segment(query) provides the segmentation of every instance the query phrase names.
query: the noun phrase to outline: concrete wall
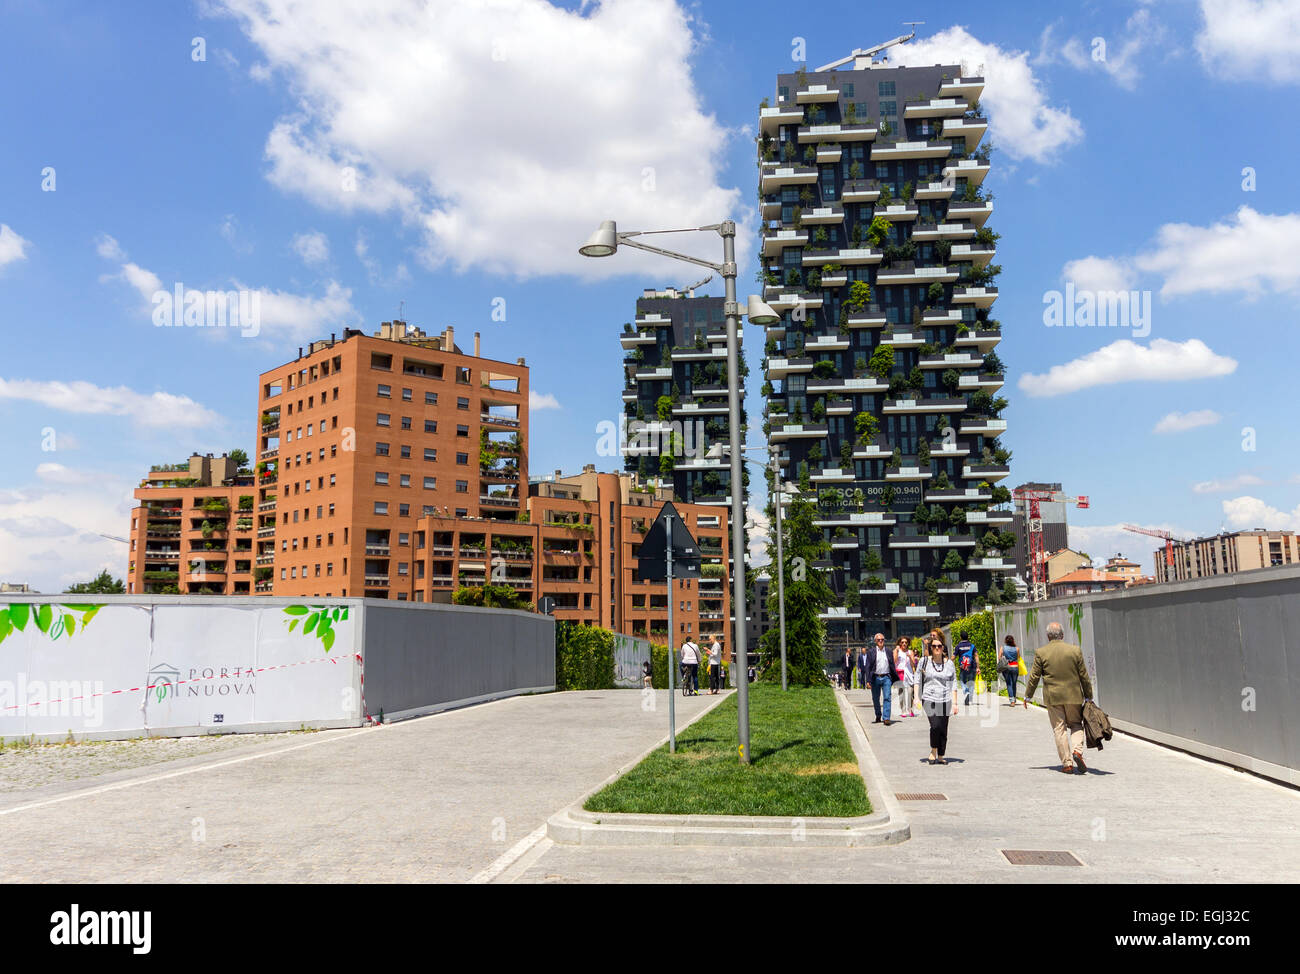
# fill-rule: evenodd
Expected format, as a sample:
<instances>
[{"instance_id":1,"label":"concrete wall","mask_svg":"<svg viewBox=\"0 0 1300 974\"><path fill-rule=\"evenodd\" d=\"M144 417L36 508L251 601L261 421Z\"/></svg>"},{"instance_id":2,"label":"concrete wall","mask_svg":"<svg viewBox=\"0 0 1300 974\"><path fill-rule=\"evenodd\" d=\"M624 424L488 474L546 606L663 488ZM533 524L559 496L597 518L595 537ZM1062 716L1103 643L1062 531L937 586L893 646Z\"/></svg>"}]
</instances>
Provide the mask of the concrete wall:
<instances>
[{"instance_id":1,"label":"concrete wall","mask_svg":"<svg viewBox=\"0 0 1300 974\"><path fill-rule=\"evenodd\" d=\"M1026 664L1032 668L1034 650L1046 641L1046 625L1060 621L1067 641L1081 645L1099 703L1119 729L1300 786L1300 634L1300 566L1285 566L1198 580L1016 606L994 612L998 643L1009 632L1026 651Z\"/></svg>"},{"instance_id":2,"label":"concrete wall","mask_svg":"<svg viewBox=\"0 0 1300 974\"><path fill-rule=\"evenodd\" d=\"M551 617L522 611L367 599L362 640L365 648L364 698L367 713L376 718L382 710L385 719L418 715L519 693L549 691L555 688L555 623Z\"/></svg>"}]
</instances>

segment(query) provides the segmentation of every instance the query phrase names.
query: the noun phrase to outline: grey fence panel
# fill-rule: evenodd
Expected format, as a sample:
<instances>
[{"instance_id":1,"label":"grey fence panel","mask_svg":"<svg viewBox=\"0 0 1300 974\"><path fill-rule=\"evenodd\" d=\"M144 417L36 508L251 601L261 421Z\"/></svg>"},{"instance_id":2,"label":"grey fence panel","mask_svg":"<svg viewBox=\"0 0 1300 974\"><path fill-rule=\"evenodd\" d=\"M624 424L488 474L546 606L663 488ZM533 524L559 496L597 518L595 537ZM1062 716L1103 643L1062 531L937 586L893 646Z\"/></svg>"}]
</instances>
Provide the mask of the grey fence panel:
<instances>
[{"instance_id":1,"label":"grey fence panel","mask_svg":"<svg viewBox=\"0 0 1300 974\"><path fill-rule=\"evenodd\" d=\"M1029 666L1033 649L1044 642L1047 622L1063 622L1067 640L1075 640L1068 622L1069 607L1082 609L1084 648L1096 651L1095 694L1112 718L1137 733L1149 731L1152 737L1300 785L1300 616L1300 566L1285 566L1183 583L1148 587L1012 607L1010 626L999 626L1014 632L1025 647Z\"/></svg>"},{"instance_id":2,"label":"grey fence panel","mask_svg":"<svg viewBox=\"0 0 1300 974\"><path fill-rule=\"evenodd\" d=\"M401 716L431 712L466 703L530 691L555 689L554 620L547 616L519 611L436 604L367 600L365 608L365 704L369 715Z\"/></svg>"}]
</instances>

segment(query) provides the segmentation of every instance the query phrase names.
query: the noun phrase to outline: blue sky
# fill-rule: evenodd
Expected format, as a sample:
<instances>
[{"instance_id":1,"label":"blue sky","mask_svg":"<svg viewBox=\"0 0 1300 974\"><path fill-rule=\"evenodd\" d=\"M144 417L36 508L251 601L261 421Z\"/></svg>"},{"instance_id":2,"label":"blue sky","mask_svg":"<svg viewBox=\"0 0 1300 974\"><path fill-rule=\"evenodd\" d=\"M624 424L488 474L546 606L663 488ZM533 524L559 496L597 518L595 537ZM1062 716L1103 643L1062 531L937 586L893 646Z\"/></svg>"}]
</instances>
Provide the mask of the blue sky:
<instances>
[{"instance_id":1,"label":"blue sky","mask_svg":"<svg viewBox=\"0 0 1300 974\"><path fill-rule=\"evenodd\" d=\"M796 69L788 4L622 0L598 6L505 0L488 10L468 2L364 4L365 16L329 4L276 0L122 6L0 0L0 67L9 96L0 103L0 450L0 579L56 590L103 567L124 574L124 547L98 534L126 534L132 489L150 464L253 444L257 373L294 357L298 346L349 325L371 330L399 313L430 332L454 324L462 347L480 330L487 357L527 357L536 394L529 465L535 474L596 461L597 423L620 413L620 328L642 286L689 283L693 269L631 254L592 262L575 251L600 218L615 217L624 229L696 226L730 216L741 224L742 290L753 286L756 110L778 73ZM991 130L1000 293L1013 483L1050 479L1091 498L1091 510L1072 514L1075 545L1099 557L1122 549L1150 569L1152 544L1117 529L1125 521L1192 534L1258 526L1300 528L1293 408L1300 226L1294 171L1300 140L1289 118L1300 87L1300 2L1232 0L1216 3L998 4L917 3L904 7L825 2L799 26L810 68L904 32L899 16L926 22L894 59L983 65ZM260 334L154 326L149 295L175 287L261 292ZM1066 284L1151 292L1150 330L1044 326L1044 295ZM761 332L747 326L751 417L760 414ZM694 233L666 242L717 260L717 237Z\"/></svg>"}]
</instances>

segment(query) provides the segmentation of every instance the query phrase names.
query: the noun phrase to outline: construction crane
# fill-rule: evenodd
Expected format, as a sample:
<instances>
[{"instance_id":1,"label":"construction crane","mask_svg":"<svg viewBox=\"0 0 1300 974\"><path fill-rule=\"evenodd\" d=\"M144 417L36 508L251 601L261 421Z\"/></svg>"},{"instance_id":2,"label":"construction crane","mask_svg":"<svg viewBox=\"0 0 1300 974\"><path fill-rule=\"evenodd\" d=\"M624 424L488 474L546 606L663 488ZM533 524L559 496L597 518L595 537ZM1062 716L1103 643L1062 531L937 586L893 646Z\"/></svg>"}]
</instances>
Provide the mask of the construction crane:
<instances>
[{"instance_id":1,"label":"construction crane","mask_svg":"<svg viewBox=\"0 0 1300 974\"><path fill-rule=\"evenodd\" d=\"M1165 542L1165 558L1167 567L1174 567L1173 541L1181 542L1186 539L1179 538L1164 530L1143 528L1138 526L1126 524L1122 526L1124 530L1154 537L1163 538Z\"/></svg>"},{"instance_id":2,"label":"construction crane","mask_svg":"<svg viewBox=\"0 0 1300 974\"><path fill-rule=\"evenodd\" d=\"M867 58L869 63L873 55L889 47L904 43L915 37L915 26L924 24L924 22L904 22L906 26L912 27L911 33L897 37L881 44L865 49L855 49L850 55L815 69L819 72L833 70L851 61L861 58Z\"/></svg>"},{"instance_id":3,"label":"construction crane","mask_svg":"<svg viewBox=\"0 0 1300 974\"><path fill-rule=\"evenodd\" d=\"M1074 503L1079 509L1086 509L1090 507L1088 496L1067 496L1062 491L1024 488L1016 488L1012 496L1026 503L1026 533L1030 578L1029 588L1031 601L1040 601L1047 598L1046 553L1044 549L1040 503Z\"/></svg>"}]
</instances>

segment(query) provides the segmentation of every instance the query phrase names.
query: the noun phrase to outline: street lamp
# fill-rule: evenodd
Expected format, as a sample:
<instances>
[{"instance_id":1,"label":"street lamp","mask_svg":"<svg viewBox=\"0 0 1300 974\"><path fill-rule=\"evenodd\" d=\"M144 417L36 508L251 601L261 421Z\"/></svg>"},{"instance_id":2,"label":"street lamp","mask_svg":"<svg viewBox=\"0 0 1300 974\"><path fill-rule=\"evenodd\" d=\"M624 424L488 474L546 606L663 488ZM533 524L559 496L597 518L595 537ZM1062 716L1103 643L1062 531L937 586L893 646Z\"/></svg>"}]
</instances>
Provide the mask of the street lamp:
<instances>
[{"instance_id":1,"label":"street lamp","mask_svg":"<svg viewBox=\"0 0 1300 974\"><path fill-rule=\"evenodd\" d=\"M738 345L740 311L736 296L735 221L678 230L619 232L615 221L606 219L579 250L580 255L591 257L610 257L623 245L708 268L722 275L725 289L724 312L726 320L729 415L731 453L730 464L732 507L733 606L735 611L735 652L739 654L740 676L738 680L738 732L741 763L749 763L750 753L746 634L745 629L746 601L744 567L743 459L741 449ZM632 238L652 234L690 232L713 231L722 236L723 260L721 264L657 247ZM780 316L757 296L750 295L747 304L747 316L752 324L763 326L779 322Z\"/></svg>"}]
</instances>

